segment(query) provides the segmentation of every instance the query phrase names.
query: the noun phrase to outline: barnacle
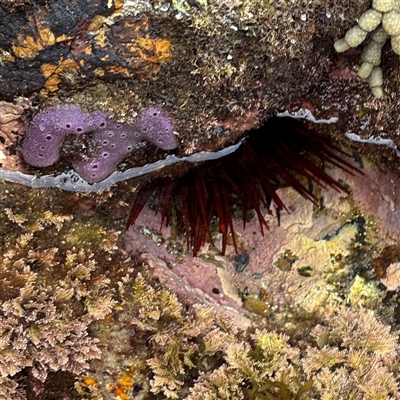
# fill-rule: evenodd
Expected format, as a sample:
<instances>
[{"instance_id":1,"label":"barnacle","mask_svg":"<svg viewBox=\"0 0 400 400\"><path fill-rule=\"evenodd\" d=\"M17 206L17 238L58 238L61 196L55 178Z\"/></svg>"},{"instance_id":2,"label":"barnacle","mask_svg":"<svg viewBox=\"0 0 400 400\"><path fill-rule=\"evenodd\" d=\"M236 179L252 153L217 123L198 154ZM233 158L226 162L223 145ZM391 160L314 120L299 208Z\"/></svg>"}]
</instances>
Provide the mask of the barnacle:
<instances>
[{"instance_id":1,"label":"barnacle","mask_svg":"<svg viewBox=\"0 0 400 400\"><path fill-rule=\"evenodd\" d=\"M384 93L382 88L383 80L382 70L380 66L381 60L381 51L388 38L391 37L391 44L393 51L400 56L400 3L396 0L374 0L371 8L363 13L358 20L358 25L354 26L347 31L344 37L338 40L333 44L337 52L344 52L350 48L359 46L366 38L369 32L370 34L369 41L361 56L361 65L358 72L360 78L367 79L372 90L373 95L378 98L382 97Z\"/></svg>"},{"instance_id":2,"label":"barnacle","mask_svg":"<svg viewBox=\"0 0 400 400\"><path fill-rule=\"evenodd\" d=\"M342 158L347 155L331 143L313 136L298 122L290 118L276 118L269 121L259 130L251 132L238 151L221 159L208 162L194 168L178 179L162 178L144 185L138 192L132 207L127 226L134 224L138 216L150 197L155 191L158 198L157 210L162 214L161 226L170 224L173 215L177 215L178 227L186 232L187 246L196 255L205 243L207 236L212 243L211 226L214 217L218 217L218 228L222 236L222 254L224 254L230 235L236 251L238 247L235 235L231 209L239 203L244 228L251 210L256 213L259 221L261 233L264 234L264 228L269 229L262 210L271 214L273 203L279 218L279 213L287 209L274 190L282 184L291 186L303 196L316 203L317 198L302 179L307 179L322 186L328 186L338 191L348 192L347 188L330 177L321 166L321 162L327 162L350 172L357 170Z\"/></svg>"}]
</instances>

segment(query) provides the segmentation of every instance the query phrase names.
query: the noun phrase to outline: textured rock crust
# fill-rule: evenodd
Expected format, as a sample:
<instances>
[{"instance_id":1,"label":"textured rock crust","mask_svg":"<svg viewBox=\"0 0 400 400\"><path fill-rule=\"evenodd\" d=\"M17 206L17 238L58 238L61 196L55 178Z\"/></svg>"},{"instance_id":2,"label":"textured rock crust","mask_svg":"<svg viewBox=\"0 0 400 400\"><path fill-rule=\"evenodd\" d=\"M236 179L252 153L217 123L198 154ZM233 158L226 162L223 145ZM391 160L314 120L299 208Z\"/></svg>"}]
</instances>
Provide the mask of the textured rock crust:
<instances>
[{"instance_id":1,"label":"textured rock crust","mask_svg":"<svg viewBox=\"0 0 400 400\"><path fill-rule=\"evenodd\" d=\"M1 21L0 59L1 93L10 100L16 95L35 95L41 90L43 97L34 97L34 103L44 107L73 102L89 108L109 111L112 117L124 122L132 122L139 111L157 102L165 102L167 111L173 116L183 145L180 152L184 154L220 148L233 141L249 127L249 121L254 125L283 109L309 108L319 118L340 117L334 129L320 128L321 133L336 137L343 141L344 132L351 131L366 137L387 134L398 144L396 132L399 123L398 100L398 59L389 48L383 47L380 66L385 77L382 88L386 95L378 101L374 100L369 87L357 77L361 48L338 54L332 45L358 22L369 31L376 22L376 13L371 16L370 4L353 0L328 3L324 0L308 1L296 4L288 0L268 1L251 0L240 4L236 1L218 2L162 2L158 1L93 3L87 10L77 3L60 9L62 3L49 1L46 5L33 1L29 7L18 7L16 2L4 1L0 3ZM373 157L391 157L391 152L373 148ZM375 74L373 85L380 85L380 77ZM152 162L153 155L147 153L145 162ZM132 164L139 162L133 155ZM56 96L46 97L51 92Z\"/></svg>"}]
</instances>

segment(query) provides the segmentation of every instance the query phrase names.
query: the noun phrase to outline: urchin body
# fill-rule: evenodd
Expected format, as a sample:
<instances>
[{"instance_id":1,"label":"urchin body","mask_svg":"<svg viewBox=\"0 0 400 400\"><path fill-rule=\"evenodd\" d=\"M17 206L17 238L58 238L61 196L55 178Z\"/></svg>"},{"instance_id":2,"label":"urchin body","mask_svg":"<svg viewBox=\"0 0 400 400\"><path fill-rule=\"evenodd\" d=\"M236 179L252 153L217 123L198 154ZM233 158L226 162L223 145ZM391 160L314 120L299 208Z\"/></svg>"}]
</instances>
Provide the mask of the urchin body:
<instances>
[{"instance_id":1,"label":"urchin body","mask_svg":"<svg viewBox=\"0 0 400 400\"><path fill-rule=\"evenodd\" d=\"M177 227L185 233L188 247L196 256L208 238L212 243L211 226L216 217L218 222L218 230L222 235L222 254L225 253L229 237L237 251L237 247L233 221L233 208L239 209L244 227L251 211L254 211L259 221L261 233L269 228L264 215L274 211L279 219L280 212L287 209L275 191L280 186L291 186L304 197L316 203L318 199L306 182L312 182L324 187L328 186L339 191L348 192L347 188L324 171L324 163L330 163L351 173L357 170L346 159L348 155L326 140L316 137L297 121L291 118L273 118L265 123L260 129L250 131L242 146L235 152L220 159L205 162L191 169L184 175L177 178L161 178L144 185L138 191L128 219L127 227L134 224L141 211L154 192L158 201L157 210L162 214L161 226L170 224L172 215L176 216Z\"/></svg>"}]
</instances>

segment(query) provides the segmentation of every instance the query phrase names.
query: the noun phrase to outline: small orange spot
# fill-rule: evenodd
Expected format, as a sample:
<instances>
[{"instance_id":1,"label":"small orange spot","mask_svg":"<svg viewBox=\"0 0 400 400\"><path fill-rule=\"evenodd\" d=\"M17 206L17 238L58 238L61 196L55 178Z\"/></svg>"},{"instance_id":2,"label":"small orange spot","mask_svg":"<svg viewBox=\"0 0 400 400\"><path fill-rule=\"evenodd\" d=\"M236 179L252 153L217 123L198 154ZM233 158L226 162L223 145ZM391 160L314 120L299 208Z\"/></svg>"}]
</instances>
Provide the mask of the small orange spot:
<instances>
[{"instance_id":1,"label":"small orange spot","mask_svg":"<svg viewBox=\"0 0 400 400\"><path fill-rule=\"evenodd\" d=\"M61 83L62 79L58 76L60 75L53 75L49 77L45 83L44 87L47 91L52 92L54 92L58 90L58 85Z\"/></svg>"},{"instance_id":2,"label":"small orange spot","mask_svg":"<svg viewBox=\"0 0 400 400\"><path fill-rule=\"evenodd\" d=\"M57 67L56 65L48 63L45 63L41 65L41 69L43 74L47 79L49 77L56 71Z\"/></svg>"},{"instance_id":3,"label":"small orange spot","mask_svg":"<svg viewBox=\"0 0 400 400\"><path fill-rule=\"evenodd\" d=\"M51 32L49 28L43 28L45 29L40 29L39 32L41 44L42 47L54 45L56 41L55 42L55 37L53 33Z\"/></svg>"},{"instance_id":4,"label":"small orange spot","mask_svg":"<svg viewBox=\"0 0 400 400\"><path fill-rule=\"evenodd\" d=\"M128 375L124 375L119 378L118 381L121 387L125 388L126 389L130 388L132 385L132 378Z\"/></svg>"},{"instance_id":5,"label":"small orange spot","mask_svg":"<svg viewBox=\"0 0 400 400\"><path fill-rule=\"evenodd\" d=\"M96 383L96 381L92 378L89 377L84 379L84 383L88 386L95 385Z\"/></svg>"},{"instance_id":6,"label":"small orange spot","mask_svg":"<svg viewBox=\"0 0 400 400\"><path fill-rule=\"evenodd\" d=\"M103 323L105 326L109 326L111 322L112 314L110 313L111 314L107 314L104 319L103 322Z\"/></svg>"},{"instance_id":7,"label":"small orange spot","mask_svg":"<svg viewBox=\"0 0 400 400\"><path fill-rule=\"evenodd\" d=\"M103 29L99 31L99 32L95 37L96 42L101 48L105 48L107 45L107 38L106 31L107 30Z\"/></svg>"},{"instance_id":8,"label":"small orange spot","mask_svg":"<svg viewBox=\"0 0 400 400\"><path fill-rule=\"evenodd\" d=\"M92 54L92 48L90 45L86 47L85 46L84 53L88 55L91 54Z\"/></svg>"},{"instance_id":9,"label":"small orange spot","mask_svg":"<svg viewBox=\"0 0 400 400\"><path fill-rule=\"evenodd\" d=\"M122 400L129 400L129 396L126 393L126 391L131 389L133 384L133 382L131 376L127 375L122 375L124 376L119 377L116 384L115 385L111 384L107 384L107 391L112 392L118 396Z\"/></svg>"},{"instance_id":10,"label":"small orange spot","mask_svg":"<svg viewBox=\"0 0 400 400\"><path fill-rule=\"evenodd\" d=\"M58 43L66 41L73 39L73 37L72 36L68 36L64 34L62 35L61 35L56 38L56 42Z\"/></svg>"},{"instance_id":11,"label":"small orange spot","mask_svg":"<svg viewBox=\"0 0 400 400\"><path fill-rule=\"evenodd\" d=\"M121 9L123 5L123 1L121 0L114 0L114 6L116 10L117 10Z\"/></svg>"},{"instance_id":12,"label":"small orange spot","mask_svg":"<svg viewBox=\"0 0 400 400\"><path fill-rule=\"evenodd\" d=\"M114 393L122 400L129 400L129 398L128 396L123 389L117 386L114 390Z\"/></svg>"}]
</instances>

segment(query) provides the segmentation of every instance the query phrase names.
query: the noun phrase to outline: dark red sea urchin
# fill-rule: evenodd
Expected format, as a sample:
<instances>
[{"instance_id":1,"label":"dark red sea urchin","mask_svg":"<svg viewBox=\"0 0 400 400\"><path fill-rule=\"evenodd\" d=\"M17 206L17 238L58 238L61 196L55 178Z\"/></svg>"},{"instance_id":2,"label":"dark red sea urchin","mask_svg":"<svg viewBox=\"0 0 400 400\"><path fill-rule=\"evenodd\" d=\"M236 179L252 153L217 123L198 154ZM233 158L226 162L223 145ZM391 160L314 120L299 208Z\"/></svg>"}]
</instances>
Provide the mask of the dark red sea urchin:
<instances>
[{"instance_id":1,"label":"dark red sea urchin","mask_svg":"<svg viewBox=\"0 0 400 400\"><path fill-rule=\"evenodd\" d=\"M219 230L222 235L222 254L225 253L229 233L231 233L233 244L237 253L237 249L232 216L232 206L237 204L241 205L243 225L245 227L249 210L253 209L258 218L262 235L268 226L263 215L263 209L271 214L271 205L273 201L278 216L282 210L287 209L276 193L278 187L291 186L304 197L316 203L317 199L310 188L301 182L314 182L323 187L330 187L338 191L349 192L345 186L334 179L324 171L324 163L327 162L350 173L359 171L347 161L349 155L325 139L315 136L300 122L291 118L274 118L269 120L259 129L250 131L244 142L237 151L220 159L204 162L191 169L183 176L177 179L167 177L155 180L141 187L137 193L127 223L127 227L133 224L152 194L155 193L157 200L157 210L162 216L161 227L169 225L172 213L177 216L178 227L185 231L188 249L192 249L194 257L207 238L212 242L210 227L213 217L218 217Z\"/></svg>"}]
</instances>

